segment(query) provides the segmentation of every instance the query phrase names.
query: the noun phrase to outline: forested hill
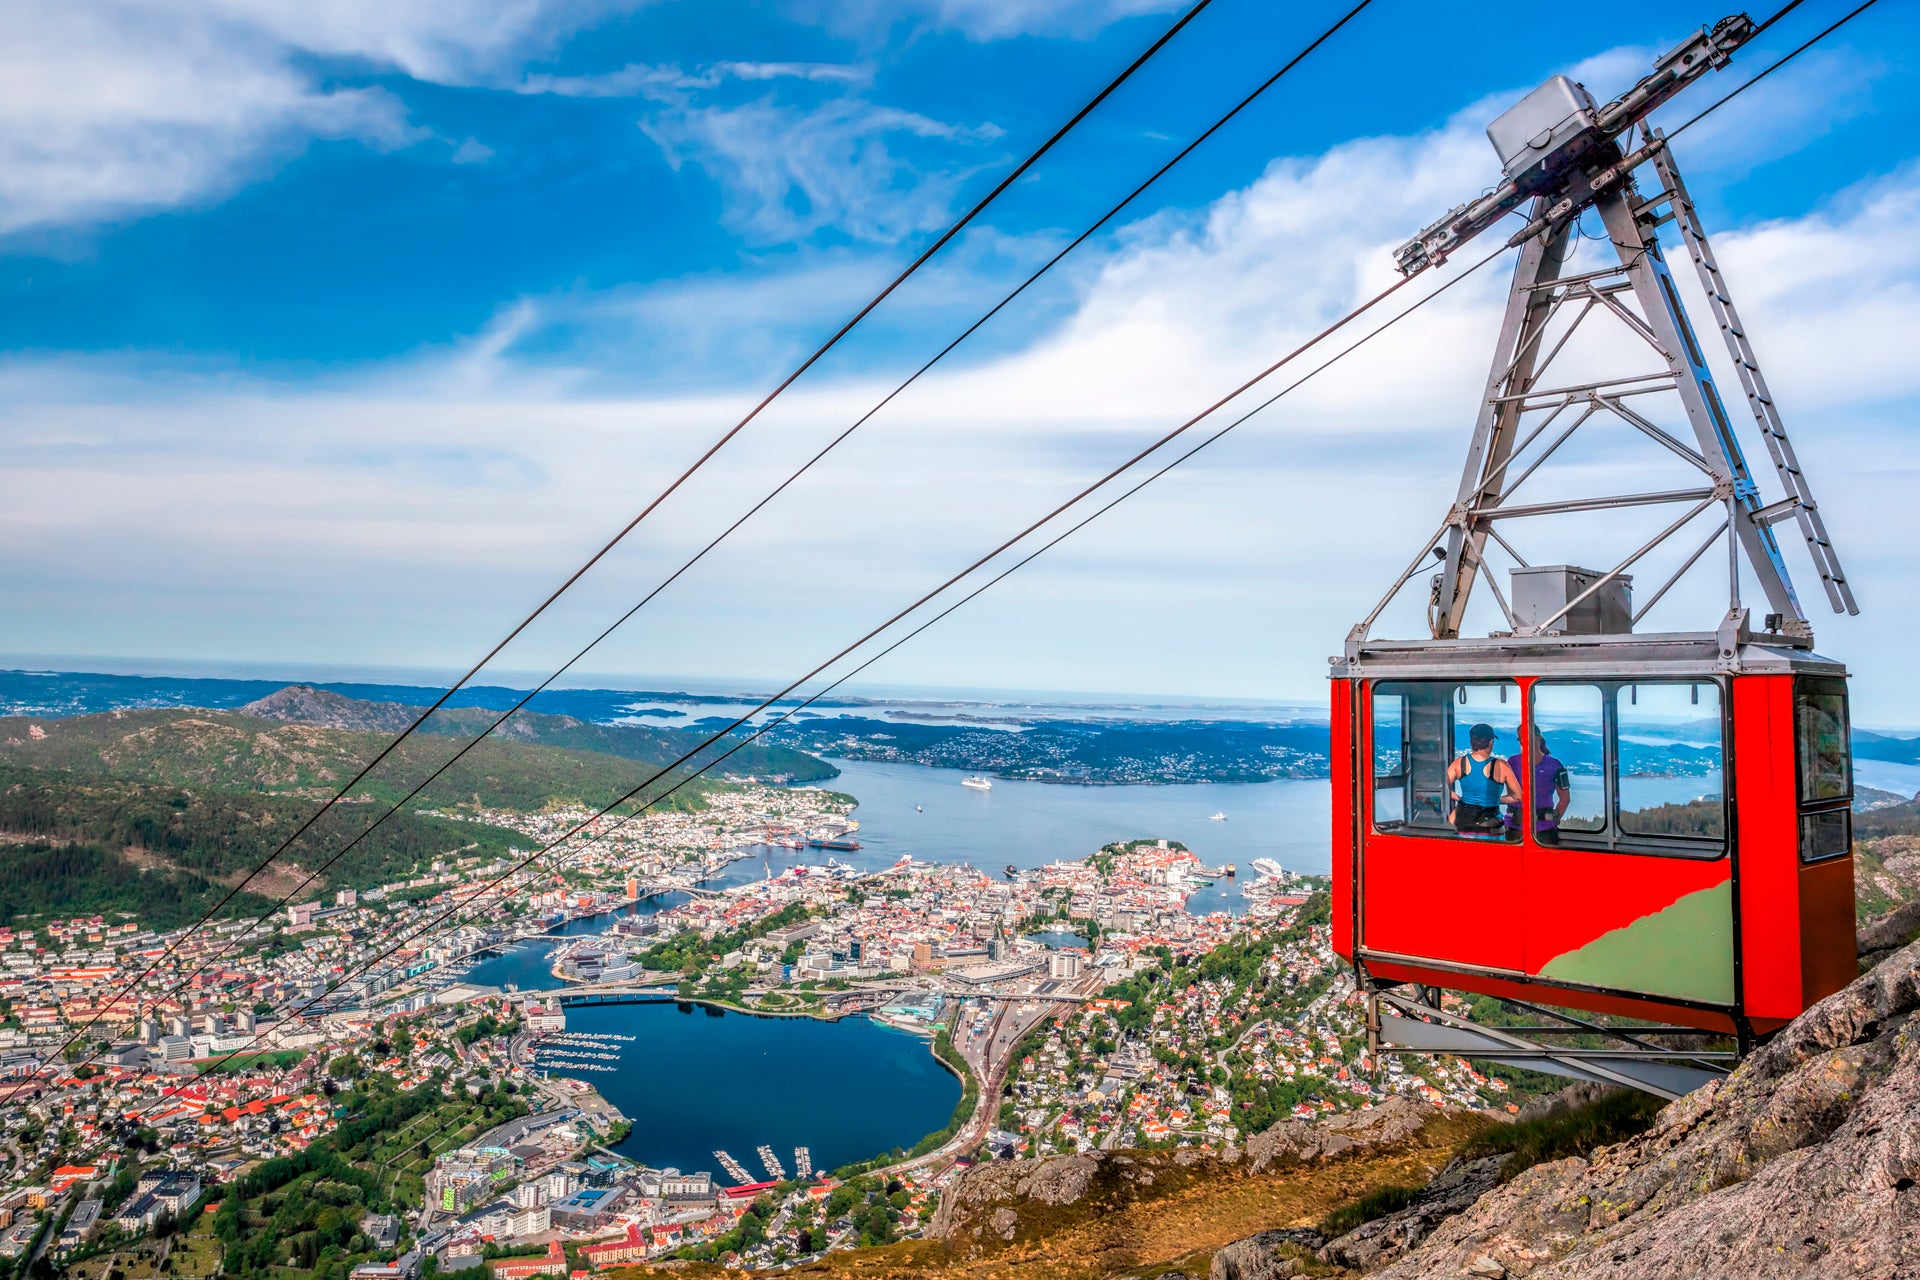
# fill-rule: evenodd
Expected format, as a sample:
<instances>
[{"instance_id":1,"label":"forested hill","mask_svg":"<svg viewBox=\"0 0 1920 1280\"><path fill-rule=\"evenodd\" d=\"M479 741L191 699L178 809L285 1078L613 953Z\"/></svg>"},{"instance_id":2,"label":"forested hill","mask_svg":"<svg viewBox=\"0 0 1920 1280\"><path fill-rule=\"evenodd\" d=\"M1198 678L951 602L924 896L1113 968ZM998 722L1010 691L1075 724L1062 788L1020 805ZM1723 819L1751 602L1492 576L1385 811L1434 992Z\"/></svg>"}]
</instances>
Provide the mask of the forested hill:
<instances>
[{"instance_id":1,"label":"forested hill","mask_svg":"<svg viewBox=\"0 0 1920 1280\"><path fill-rule=\"evenodd\" d=\"M719 725L703 729L672 729L625 724L594 723L571 715L520 711L494 732L493 739L611 755L651 764L665 764L697 749ZM237 709L243 714L285 722L394 735L412 725L424 708L402 703L357 699L311 685L291 685ZM722 775L783 783L823 781L837 775L837 769L812 755L787 747L754 743L739 750L721 766ZM501 713L481 707L445 707L434 712L420 728L423 733L469 738L486 730Z\"/></svg>"},{"instance_id":2,"label":"forested hill","mask_svg":"<svg viewBox=\"0 0 1920 1280\"><path fill-rule=\"evenodd\" d=\"M228 711L172 708L119 711L62 718L0 717L0 917L135 909L158 928L195 915L287 837L392 738L391 706L294 692L260 709L284 715L321 714L359 727L337 728ZM447 855L504 855L527 838L488 823L431 816L418 810L470 808L537 811L556 803L608 805L681 753L677 739L699 740L690 733L609 732L562 717L542 716L532 730L559 739L623 747L623 755L508 738L484 740L413 801L374 828L375 818L449 758L456 746L444 735L418 735L404 743L353 794L298 840L272 875L248 887L259 894L277 896L361 832L370 833L301 896L392 881ZM758 762L819 775L835 771L811 757L785 748L763 751ZM703 778L663 801L666 808L699 808L716 783ZM234 900L237 912L259 908L252 892ZM453 732L458 712L440 728Z\"/></svg>"},{"instance_id":3,"label":"forested hill","mask_svg":"<svg viewBox=\"0 0 1920 1280\"><path fill-rule=\"evenodd\" d=\"M392 739L391 731L330 728L227 711L151 709L42 720L25 717L0 718L0 761L37 769L103 775L167 785L317 797L332 793ZM498 737L478 743L420 796L418 807L471 803L533 811L555 802L606 804L682 753L678 739L698 743L698 735L677 733L625 744L628 753L584 750ZM403 743L355 794L393 801L445 762L456 748L443 735L419 734ZM777 761L799 771L830 773L832 768L792 750L761 757L763 765ZM749 773L741 763L752 747L727 761L728 772Z\"/></svg>"},{"instance_id":4,"label":"forested hill","mask_svg":"<svg viewBox=\"0 0 1920 1280\"><path fill-rule=\"evenodd\" d=\"M1324 722L1261 723L1233 721L1040 720L1015 730L842 716L802 720L777 728L769 737L780 743L843 758L925 765L992 773L1001 777L1083 784L1255 782L1286 778L1326 778L1329 774L1329 729Z\"/></svg>"}]
</instances>

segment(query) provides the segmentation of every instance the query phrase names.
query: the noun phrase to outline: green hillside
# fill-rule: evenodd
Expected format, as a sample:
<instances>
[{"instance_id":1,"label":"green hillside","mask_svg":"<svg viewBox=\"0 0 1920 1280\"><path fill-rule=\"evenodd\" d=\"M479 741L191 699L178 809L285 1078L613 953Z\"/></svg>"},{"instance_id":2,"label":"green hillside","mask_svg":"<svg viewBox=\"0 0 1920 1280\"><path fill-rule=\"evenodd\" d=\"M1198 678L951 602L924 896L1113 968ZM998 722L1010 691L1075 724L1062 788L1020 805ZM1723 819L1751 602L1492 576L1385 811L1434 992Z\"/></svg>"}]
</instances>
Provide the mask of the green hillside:
<instances>
[{"instance_id":1,"label":"green hillside","mask_svg":"<svg viewBox=\"0 0 1920 1280\"><path fill-rule=\"evenodd\" d=\"M226 711L150 709L45 720L0 717L0 762L39 770L106 776L173 787L318 798L331 794L391 740L388 733L338 729L266 719ZM491 739L477 745L417 799L416 807L483 806L534 812L557 802L603 807L648 776L650 762L598 752ZM396 750L354 794L376 800L395 801L446 761L456 748L443 736L415 736ZM668 807L698 806L705 779L668 800Z\"/></svg>"},{"instance_id":2,"label":"green hillside","mask_svg":"<svg viewBox=\"0 0 1920 1280\"><path fill-rule=\"evenodd\" d=\"M133 855L146 867L183 870L212 881L235 882L285 840L317 807L309 799L161 786L121 779L0 766L0 834L25 839L92 845ZM448 854L506 855L512 847L527 847L529 840L503 828L401 811L385 821L327 872L322 883L362 886L387 881ZM383 809L372 805L342 805L327 814L292 847L285 860L305 873L367 828ZM0 846L0 862L22 856L15 850Z\"/></svg>"},{"instance_id":3,"label":"green hillside","mask_svg":"<svg viewBox=\"0 0 1920 1280\"><path fill-rule=\"evenodd\" d=\"M313 811L391 740L391 730L377 722L383 704L361 703L371 714L359 728L336 728L225 711L170 709L121 711L59 719L0 718L0 918L54 912L135 911L157 926L198 914L289 837ZM375 828L380 813L449 758L457 746L445 736L418 736L405 742L355 792L298 839L269 877L253 882L243 900L253 908L284 893L362 832L371 832L299 896L307 898L341 885L363 887L402 878L447 855L505 856L529 839L497 825L430 816L417 810L500 809L532 813L556 804L608 805L660 766L634 757L505 738L481 742L416 799ZM719 782L701 777L661 803L663 809L698 810ZM600 741L595 726L574 723L539 727L586 742ZM662 764L671 759L655 734L650 747ZM652 788L654 794L688 773L684 767ZM634 738L622 744L636 752L645 744ZM822 764L790 750L783 755Z\"/></svg>"},{"instance_id":4,"label":"green hillside","mask_svg":"<svg viewBox=\"0 0 1920 1280\"><path fill-rule=\"evenodd\" d=\"M196 921L226 890L203 877L177 868L140 868L124 855L96 845L27 841L0 848L0 898L6 923L50 916L134 913L149 927L168 930ZM266 910L271 902L257 894L247 892L236 895L223 914L248 915Z\"/></svg>"},{"instance_id":5,"label":"green hillside","mask_svg":"<svg viewBox=\"0 0 1920 1280\"><path fill-rule=\"evenodd\" d=\"M642 725L593 723L570 715L522 711L515 714L494 733L494 739L612 755L660 766L699 749L707 736L704 731ZM393 736L415 723L423 708L407 704L359 699L307 685L291 685L236 709L241 714L272 720L334 729L367 731ZM837 775L836 767L796 747L754 742L731 755L719 771L725 776L789 783L821 782ZM433 712L419 728L423 734L471 738L489 730L500 713L480 707L448 707Z\"/></svg>"}]
</instances>

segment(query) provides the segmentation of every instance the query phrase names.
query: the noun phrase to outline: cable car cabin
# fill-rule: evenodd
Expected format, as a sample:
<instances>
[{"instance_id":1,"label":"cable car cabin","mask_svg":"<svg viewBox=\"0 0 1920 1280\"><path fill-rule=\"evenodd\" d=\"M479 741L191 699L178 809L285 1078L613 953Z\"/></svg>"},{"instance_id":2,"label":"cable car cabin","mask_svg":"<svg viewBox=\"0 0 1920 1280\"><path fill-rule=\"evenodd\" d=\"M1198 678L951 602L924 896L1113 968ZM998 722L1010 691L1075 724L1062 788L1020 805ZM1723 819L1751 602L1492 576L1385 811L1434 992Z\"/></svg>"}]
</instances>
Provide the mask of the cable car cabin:
<instances>
[{"instance_id":1,"label":"cable car cabin","mask_svg":"<svg viewBox=\"0 0 1920 1280\"><path fill-rule=\"evenodd\" d=\"M1847 688L1842 667L1807 650L1705 635L1604 635L1365 643L1352 649L1333 679L1333 946L1374 986L1399 982L1448 988L1738 1035L1742 1042L1776 1028L1855 977ZM1739 644L1737 665L1722 656L1722 643Z\"/></svg>"},{"instance_id":2,"label":"cable car cabin","mask_svg":"<svg viewBox=\"0 0 1920 1280\"><path fill-rule=\"evenodd\" d=\"M1859 612L1806 474L1668 144L1647 115L1732 56L1760 28L1734 14L1656 58L1653 73L1604 106L1566 77L1551 77L1487 128L1505 177L1487 193L1450 211L1395 253L1404 274L1429 270L1513 213L1514 275L1458 486L1440 526L1347 640L1332 668L1334 943L1368 994L1370 1044L1386 1053L1459 1052L1678 1097L1855 975L1847 689L1842 666L1818 655L1776 531L1796 526L1832 609ZM1781 495L1764 495L1662 243L1663 226L1685 251ZM1425 639L1375 641L1370 629L1426 568ZM1449 987L1522 1005L1524 1026L1477 1024L1438 995ZM1716 619L1703 630L1639 629L1661 604ZM1635 609L1630 570L1661 582ZM1724 563L1724 605L1698 583ZM1735 1050L1674 1047L1725 1033ZM1577 554L1613 565L1603 571L1550 562ZM1593 1050L1562 1042L1568 1034L1623 1043ZM1482 637L1467 634L1473 613L1492 625Z\"/></svg>"}]
</instances>

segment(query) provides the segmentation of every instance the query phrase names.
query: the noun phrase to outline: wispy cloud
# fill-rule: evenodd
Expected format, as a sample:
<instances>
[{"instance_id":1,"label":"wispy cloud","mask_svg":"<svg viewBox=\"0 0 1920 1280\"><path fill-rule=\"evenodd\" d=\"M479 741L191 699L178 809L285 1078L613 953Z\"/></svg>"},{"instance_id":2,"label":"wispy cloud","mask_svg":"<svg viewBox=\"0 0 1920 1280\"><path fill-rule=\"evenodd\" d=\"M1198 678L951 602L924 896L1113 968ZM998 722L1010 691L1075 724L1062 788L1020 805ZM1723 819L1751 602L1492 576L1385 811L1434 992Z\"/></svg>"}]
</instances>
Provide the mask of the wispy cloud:
<instances>
[{"instance_id":1,"label":"wispy cloud","mask_svg":"<svg viewBox=\"0 0 1920 1280\"><path fill-rule=\"evenodd\" d=\"M1187 0L791 0L786 9L797 17L841 34L870 36L906 23L933 30L956 32L974 41L992 41L1024 36L1064 36L1085 38L1117 21L1144 14L1168 12L1182 6Z\"/></svg>"},{"instance_id":2,"label":"wispy cloud","mask_svg":"<svg viewBox=\"0 0 1920 1280\"><path fill-rule=\"evenodd\" d=\"M315 66L329 60L365 70L397 70L419 79L459 82L498 75L505 59L545 47L561 33L615 7L597 0L449 0L433 4L413 0L110 0L89 4L20 0L0 7L0 235L93 223L216 198L316 139L353 139L380 150L409 146L432 135L411 122L401 100L380 88L333 84Z\"/></svg>"},{"instance_id":3,"label":"wispy cloud","mask_svg":"<svg viewBox=\"0 0 1920 1280\"><path fill-rule=\"evenodd\" d=\"M825 228L858 239L888 241L946 222L956 187L974 166L951 162L929 164L926 154L905 155L902 142L943 144L951 154L1000 137L996 126L958 126L847 95L806 107L766 98L736 106L685 105L661 109L640 124L676 169L691 162L710 173L723 189L727 224L738 233L756 242L793 242Z\"/></svg>"},{"instance_id":4,"label":"wispy cloud","mask_svg":"<svg viewBox=\"0 0 1920 1280\"><path fill-rule=\"evenodd\" d=\"M825 229L858 240L888 240L943 220L955 183L967 172L959 156L1002 133L995 125L959 126L872 101L866 93L875 75L871 65L781 61L723 61L691 70L672 64L629 64L614 71L586 74L529 73L513 86L515 92L589 99L636 99L649 104L638 124L676 170L691 164L710 175L721 188L727 227L757 244L795 242ZM741 98L746 86L770 86L749 99Z\"/></svg>"}]
</instances>

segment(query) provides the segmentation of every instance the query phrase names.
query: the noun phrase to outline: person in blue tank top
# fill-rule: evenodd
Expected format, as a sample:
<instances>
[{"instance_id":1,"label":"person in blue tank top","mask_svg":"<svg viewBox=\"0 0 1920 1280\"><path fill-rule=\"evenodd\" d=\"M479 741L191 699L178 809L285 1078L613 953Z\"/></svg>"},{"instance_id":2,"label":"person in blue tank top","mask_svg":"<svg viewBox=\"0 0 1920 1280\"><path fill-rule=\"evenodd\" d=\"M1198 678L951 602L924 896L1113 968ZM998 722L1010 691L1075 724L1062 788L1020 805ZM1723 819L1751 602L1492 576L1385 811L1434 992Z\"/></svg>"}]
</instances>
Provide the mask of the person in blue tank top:
<instances>
[{"instance_id":1,"label":"person in blue tank top","mask_svg":"<svg viewBox=\"0 0 1920 1280\"><path fill-rule=\"evenodd\" d=\"M1521 802L1520 785L1507 762L1492 753L1497 732L1487 723L1477 723L1469 729L1470 750L1456 758L1449 766L1447 775L1454 801L1453 824L1461 834L1504 835L1505 825L1501 805Z\"/></svg>"}]
</instances>

